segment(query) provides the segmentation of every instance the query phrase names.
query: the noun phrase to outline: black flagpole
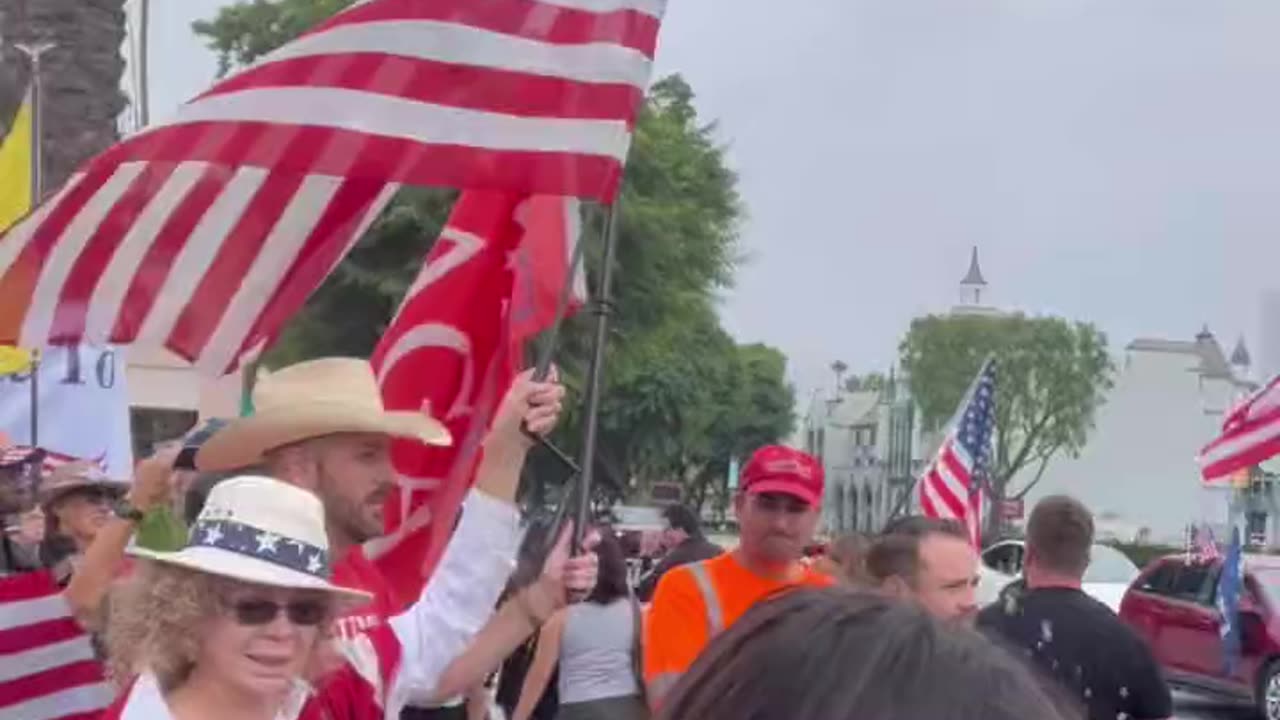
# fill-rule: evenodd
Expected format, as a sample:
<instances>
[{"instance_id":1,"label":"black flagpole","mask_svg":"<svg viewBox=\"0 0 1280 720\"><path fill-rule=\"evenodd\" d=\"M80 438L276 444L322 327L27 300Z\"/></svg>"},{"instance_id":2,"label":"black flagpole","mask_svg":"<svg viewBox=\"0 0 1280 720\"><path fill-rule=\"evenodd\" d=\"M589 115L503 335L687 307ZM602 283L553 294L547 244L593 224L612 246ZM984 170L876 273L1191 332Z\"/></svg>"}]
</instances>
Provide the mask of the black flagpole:
<instances>
[{"instance_id":1,"label":"black flagpole","mask_svg":"<svg viewBox=\"0 0 1280 720\"><path fill-rule=\"evenodd\" d=\"M30 366L30 424L31 445L34 449L39 447L39 382L40 358L38 350L33 350L32 360Z\"/></svg>"},{"instance_id":2,"label":"black flagpole","mask_svg":"<svg viewBox=\"0 0 1280 720\"><path fill-rule=\"evenodd\" d=\"M576 551L580 551L587 526L590 520L590 501L594 472L601 387L609 318L612 313L611 290L616 243L619 198L606 211L604 248L599 289L594 306L596 321L591 359L587 377L585 402L586 406L584 439L578 477L576 519L574 530L573 546Z\"/></svg>"}]
</instances>

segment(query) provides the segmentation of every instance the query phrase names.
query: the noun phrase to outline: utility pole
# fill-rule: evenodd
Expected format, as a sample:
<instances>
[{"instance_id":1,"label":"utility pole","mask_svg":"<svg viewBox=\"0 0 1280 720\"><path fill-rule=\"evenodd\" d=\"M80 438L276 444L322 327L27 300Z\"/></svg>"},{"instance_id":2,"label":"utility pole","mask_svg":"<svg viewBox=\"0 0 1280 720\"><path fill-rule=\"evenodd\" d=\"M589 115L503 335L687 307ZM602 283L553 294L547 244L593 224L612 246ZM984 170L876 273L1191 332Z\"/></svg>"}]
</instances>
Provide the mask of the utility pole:
<instances>
[{"instance_id":1,"label":"utility pole","mask_svg":"<svg viewBox=\"0 0 1280 720\"><path fill-rule=\"evenodd\" d=\"M39 204L44 194L43 171L43 108L41 66L42 55L56 47L55 43L18 43L14 46L28 57L31 69L32 117L31 190L32 206Z\"/></svg>"},{"instance_id":2,"label":"utility pole","mask_svg":"<svg viewBox=\"0 0 1280 720\"><path fill-rule=\"evenodd\" d=\"M149 52L148 47L149 25L149 0L139 0L139 11L138 46L136 61L138 65L138 83L137 94L139 130L149 125Z\"/></svg>"}]
</instances>

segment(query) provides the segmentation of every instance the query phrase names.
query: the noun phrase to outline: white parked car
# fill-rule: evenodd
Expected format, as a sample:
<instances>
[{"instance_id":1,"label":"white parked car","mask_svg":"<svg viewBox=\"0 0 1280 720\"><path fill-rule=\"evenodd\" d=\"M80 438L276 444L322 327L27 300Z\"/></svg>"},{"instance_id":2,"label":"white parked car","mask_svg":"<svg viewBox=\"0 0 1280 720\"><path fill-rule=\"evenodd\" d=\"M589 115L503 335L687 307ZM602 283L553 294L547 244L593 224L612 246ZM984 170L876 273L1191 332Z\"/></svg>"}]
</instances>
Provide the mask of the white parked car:
<instances>
[{"instance_id":1,"label":"white parked car","mask_svg":"<svg viewBox=\"0 0 1280 720\"><path fill-rule=\"evenodd\" d=\"M1141 571L1123 553L1109 546L1096 544L1091 548L1091 563L1084 576L1083 590L1118 613L1123 594ZM1023 540L1006 540L994 544L983 551L979 568L979 584L977 590L977 602L980 608L996 601L1005 586L1021 577L1025 548Z\"/></svg>"}]
</instances>

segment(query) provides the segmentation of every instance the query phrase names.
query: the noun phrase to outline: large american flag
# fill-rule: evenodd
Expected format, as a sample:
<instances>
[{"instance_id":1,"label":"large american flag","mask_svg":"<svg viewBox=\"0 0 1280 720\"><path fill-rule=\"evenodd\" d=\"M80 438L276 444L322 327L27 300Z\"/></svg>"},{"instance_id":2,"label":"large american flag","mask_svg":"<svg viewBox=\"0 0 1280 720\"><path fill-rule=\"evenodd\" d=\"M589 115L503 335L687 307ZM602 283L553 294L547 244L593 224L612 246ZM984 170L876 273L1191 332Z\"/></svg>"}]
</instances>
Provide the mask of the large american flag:
<instances>
[{"instance_id":1,"label":"large american flag","mask_svg":"<svg viewBox=\"0 0 1280 720\"><path fill-rule=\"evenodd\" d=\"M962 402L957 414L935 458L920 479L919 501L923 514L929 517L955 519L965 523L975 547L980 544L982 499L980 480L990 467L992 456L991 450L995 423L995 362L988 358Z\"/></svg>"},{"instance_id":2,"label":"large american flag","mask_svg":"<svg viewBox=\"0 0 1280 720\"><path fill-rule=\"evenodd\" d=\"M1280 376L1277 376L1230 411L1224 421L1221 435L1202 449L1199 458L1203 479L1208 480L1225 478L1246 470L1280 453Z\"/></svg>"},{"instance_id":3,"label":"large american flag","mask_svg":"<svg viewBox=\"0 0 1280 720\"><path fill-rule=\"evenodd\" d=\"M90 638L72 616L69 607L48 570L0 578L0 688L0 720L88 720L99 717L112 699L111 688L104 679L103 667L95 658Z\"/></svg>"},{"instance_id":4,"label":"large american flag","mask_svg":"<svg viewBox=\"0 0 1280 720\"><path fill-rule=\"evenodd\" d=\"M400 184L435 185L583 197L609 202L615 197L638 109L646 89L665 0L365 0L190 101L171 119L143 130L88 162L55 195L0 239L0 342L35 346L82 341L161 345L215 374L229 371L267 345L391 200Z\"/></svg>"}]
</instances>

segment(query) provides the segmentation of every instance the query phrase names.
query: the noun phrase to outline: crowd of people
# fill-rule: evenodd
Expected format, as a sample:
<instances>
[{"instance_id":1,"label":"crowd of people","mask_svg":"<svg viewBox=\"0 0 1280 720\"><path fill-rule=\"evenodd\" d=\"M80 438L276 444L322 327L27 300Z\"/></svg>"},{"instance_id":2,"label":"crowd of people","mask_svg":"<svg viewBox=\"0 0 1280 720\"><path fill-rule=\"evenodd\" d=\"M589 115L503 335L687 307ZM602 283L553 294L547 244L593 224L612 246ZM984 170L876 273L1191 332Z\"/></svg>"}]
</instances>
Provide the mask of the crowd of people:
<instances>
[{"instance_id":1,"label":"crowd of people","mask_svg":"<svg viewBox=\"0 0 1280 720\"><path fill-rule=\"evenodd\" d=\"M779 446L762 447L745 463L733 502L741 540L725 550L706 540L696 512L680 506L667 507L662 556L633 588L620 538L606 524L593 527L575 548L570 527L525 526L514 500L531 439L552 430L560 414L564 388L522 374L508 391L485 438L480 462L443 556L417 599L403 609L361 547L383 532L383 506L396 484L389 449L393 437L445 445L449 433L426 413L386 412L366 361L323 358L279 370L254 389L255 414L224 424L193 455L196 472L174 471L179 445L140 462L130 483L111 482L89 463L64 464L19 508L5 540L5 573L51 568L75 617L95 639L95 650L119 694L104 716L112 720L485 718L587 720L807 718L908 720L1070 718L1146 720L1171 717L1170 694L1148 649L1106 608L1080 590L1094 535L1089 510L1066 496L1044 499L1026 523L1026 577L985 610L975 605L979 558L962 524L914 515L897 519L877 535L840 537L816 559L805 556L818 525L825 488L822 464L804 452ZM139 523L153 510L167 505L185 516L188 531L181 547L154 549L135 541Z\"/></svg>"}]
</instances>

